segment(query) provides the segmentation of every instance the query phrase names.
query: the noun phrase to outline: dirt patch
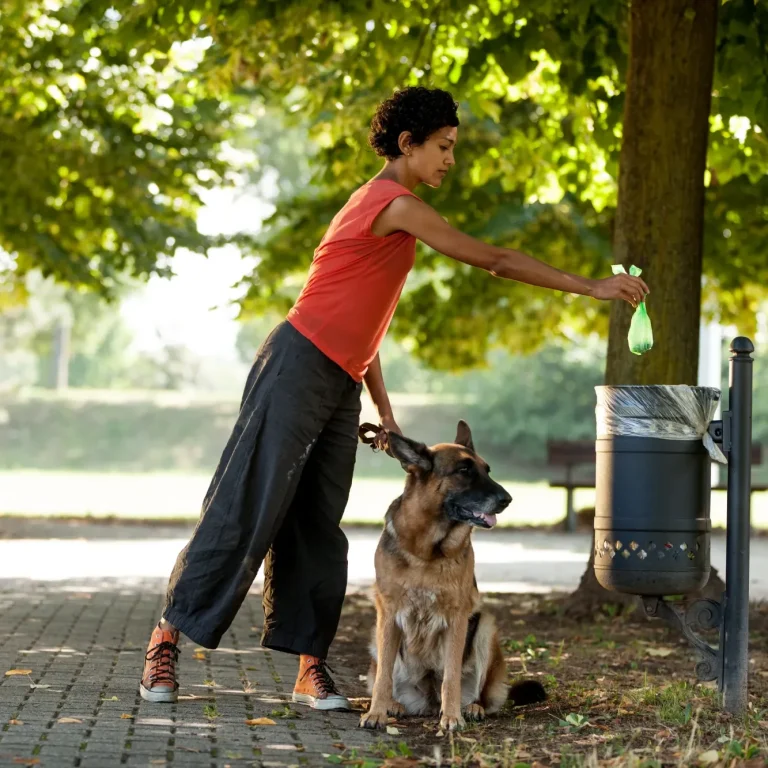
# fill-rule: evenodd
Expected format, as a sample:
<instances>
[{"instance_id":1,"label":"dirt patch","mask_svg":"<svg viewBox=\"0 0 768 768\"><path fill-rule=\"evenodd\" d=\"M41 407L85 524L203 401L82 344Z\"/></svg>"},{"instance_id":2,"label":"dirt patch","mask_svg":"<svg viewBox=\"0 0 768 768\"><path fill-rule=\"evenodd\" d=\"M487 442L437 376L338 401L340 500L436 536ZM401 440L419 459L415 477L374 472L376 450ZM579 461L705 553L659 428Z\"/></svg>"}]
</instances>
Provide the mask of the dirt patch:
<instances>
[{"instance_id":1,"label":"dirt patch","mask_svg":"<svg viewBox=\"0 0 768 768\"><path fill-rule=\"evenodd\" d=\"M507 710L481 724L471 725L454 737L439 734L435 718L408 718L391 725L398 730L393 743L384 741L368 754L348 751L341 757L347 765L435 765L438 756L443 765L482 766L633 766L639 767L704 765L708 766L765 765L768 758L768 605L753 606L751 618L749 713L741 719L721 713L714 684L697 684L694 672L695 656L686 641L660 621L650 621L634 612L617 615L612 611L601 612L589 621L578 622L564 615L565 596L517 595L485 595L486 605L496 615L507 657L511 680L530 677L543 681L550 699L542 705ZM333 654L361 675L367 671L369 642L376 615L366 594L354 594L347 599ZM352 692L361 706L367 707L365 683L359 680ZM707 639L716 644L716 635Z\"/></svg>"}]
</instances>

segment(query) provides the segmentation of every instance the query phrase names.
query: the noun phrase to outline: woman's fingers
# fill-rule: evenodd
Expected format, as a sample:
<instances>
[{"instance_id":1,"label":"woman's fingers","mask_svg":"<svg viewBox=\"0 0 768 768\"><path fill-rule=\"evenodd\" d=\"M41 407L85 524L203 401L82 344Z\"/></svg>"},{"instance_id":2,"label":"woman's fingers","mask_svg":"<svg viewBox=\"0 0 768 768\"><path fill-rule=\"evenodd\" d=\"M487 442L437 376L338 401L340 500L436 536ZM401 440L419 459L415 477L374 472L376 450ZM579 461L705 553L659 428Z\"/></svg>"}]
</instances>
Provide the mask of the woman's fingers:
<instances>
[{"instance_id":1,"label":"woman's fingers","mask_svg":"<svg viewBox=\"0 0 768 768\"><path fill-rule=\"evenodd\" d=\"M633 289L635 293L641 295L639 296L644 296L650 293L647 285L641 278L632 276L626 276L627 280Z\"/></svg>"},{"instance_id":2,"label":"woman's fingers","mask_svg":"<svg viewBox=\"0 0 768 768\"><path fill-rule=\"evenodd\" d=\"M639 303L645 299L650 292L646 283L638 277L626 276L625 285L623 287L626 292L627 300L636 308Z\"/></svg>"}]
</instances>

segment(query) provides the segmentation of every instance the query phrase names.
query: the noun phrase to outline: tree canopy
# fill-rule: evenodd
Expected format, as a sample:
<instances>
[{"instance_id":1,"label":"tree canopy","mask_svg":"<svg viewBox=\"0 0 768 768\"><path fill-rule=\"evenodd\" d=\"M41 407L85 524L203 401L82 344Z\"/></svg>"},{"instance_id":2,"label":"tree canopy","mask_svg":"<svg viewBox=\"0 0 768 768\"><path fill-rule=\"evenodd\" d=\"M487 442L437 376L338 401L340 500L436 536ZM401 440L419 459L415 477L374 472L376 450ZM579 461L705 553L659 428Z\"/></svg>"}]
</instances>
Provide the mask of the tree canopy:
<instances>
[{"instance_id":1,"label":"tree canopy","mask_svg":"<svg viewBox=\"0 0 768 768\"><path fill-rule=\"evenodd\" d=\"M67 284L111 292L124 274L145 277L153 272L168 273L168 258L178 246L200 251L214 243L198 234L195 217L202 189L226 182L228 165L218 152L231 116L226 103L210 96L207 84L194 74L204 51L202 43L139 50L121 37L122 16L107 3L46 0L39 2L4 2L0 22L3 44L0 50L0 152L6 176L0 194L0 247L7 253L0 263L6 298L23 287L22 277L34 268Z\"/></svg>"},{"instance_id":2,"label":"tree canopy","mask_svg":"<svg viewBox=\"0 0 768 768\"><path fill-rule=\"evenodd\" d=\"M17 30L11 46L0 55L17 83L34 71L34 87L4 90L5 151L21 140L30 170L5 186L2 206L17 213L0 224L0 244L16 256L19 267L38 262L64 280L104 284L123 268L139 274L163 267L172 242L200 249L210 245L190 226L201 175L211 183L224 177L227 169L217 150L232 113L257 100L289 130L305 129L313 145L311 183L284 194L264 234L250 245L259 258L245 302L246 312L284 308L291 300L329 221L354 189L376 172L381 162L366 147L367 126L376 104L396 87L418 83L450 88L462 105L457 167L441 189L423 194L450 222L469 233L501 245L521 248L557 266L596 277L609 274L627 54L627 4L603 0L552 1L484 0L468 4L450 0L378 0L251 2L216 0L113 0L52 0L22 5L2 23ZM706 297L727 320L737 320L746 332L768 277L765 247L768 98L768 9L750 0L729 0L720 9L708 162L705 231ZM508 284L423 250L393 325L394 334L411 340L418 355L434 366L461 367L479 363L492 343L523 351L566 330L606 330L607 307L569 296L555 302L546 292ZM206 53L191 75L175 64L182 40ZM28 190L33 163L42 165L40 189ZM142 130L147 110L159 120L152 130ZM44 35L34 32L37 16L47 18ZM679 24L689 23L696 12L693 0ZM64 105L47 91L53 84L63 93ZM32 20L31 48L21 31ZM249 142L243 132L233 142Z\"/></svg>"},{"instance_id":3,"label":"tree canopy","mask_svg":"<svg viewBox=\"0 0 768 768\"><path fill-rule=\"evenodd\" d=\"M318 147L312 188L278 207L267 237L258 248L260 259L245 306L253 311L291 301L297 282L286 278L303 274L327 223L353 189L377 171L380 161L365 147L367 124L377 101L399 86L424 82L453 89L463 106L457 168L442 189L423 195L450 221L467 232L499 244L522 248L560 267L599 277L609 273L627 62L627 3L583 0L575 3L486 1L469 4L425 0L421 2L289 3L246 5L230 16L221 5L210 30L227 58L229 72L269 104L285 105L286 119L306 124ZM765 179L768 145L763 129L768 118L768 38L762 33L768 22L766 7L745 0L730 0L720 10L706 186L705 247L705 304L750 332L768 269L763 236L767 220ZM435 365L471 365L483 357L490 342L525 350L567 327L575 330L605 329L606 308L566 296L562 305L544 292L491 280L474 270L437 258L425 248L394 323L395 334L412 339L420 356ZM693 1L678 23L691 23L697 14Z\"/></svg>"}]
</instances>

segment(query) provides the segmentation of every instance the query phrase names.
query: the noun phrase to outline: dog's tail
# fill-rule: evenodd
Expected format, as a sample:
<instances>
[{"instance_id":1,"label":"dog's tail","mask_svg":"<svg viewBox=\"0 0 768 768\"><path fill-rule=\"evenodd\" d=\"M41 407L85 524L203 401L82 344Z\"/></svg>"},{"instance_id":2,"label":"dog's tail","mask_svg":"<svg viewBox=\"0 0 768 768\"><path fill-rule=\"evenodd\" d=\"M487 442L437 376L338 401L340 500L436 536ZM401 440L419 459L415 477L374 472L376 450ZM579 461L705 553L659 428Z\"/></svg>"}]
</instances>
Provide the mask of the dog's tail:
<instances>
[{"instance_id":1,"label":"dog's tail","mask_svg":"<svg viewBox=\"0 0 768 768\"><path fill-rule=\"evenodd\" d=\"M522 706L545 701L547 697L546 692L542 684L535 680L524 680L515 683L510 686L508 694L508 700L512 706Z\"/></svg>"}]
</instances>

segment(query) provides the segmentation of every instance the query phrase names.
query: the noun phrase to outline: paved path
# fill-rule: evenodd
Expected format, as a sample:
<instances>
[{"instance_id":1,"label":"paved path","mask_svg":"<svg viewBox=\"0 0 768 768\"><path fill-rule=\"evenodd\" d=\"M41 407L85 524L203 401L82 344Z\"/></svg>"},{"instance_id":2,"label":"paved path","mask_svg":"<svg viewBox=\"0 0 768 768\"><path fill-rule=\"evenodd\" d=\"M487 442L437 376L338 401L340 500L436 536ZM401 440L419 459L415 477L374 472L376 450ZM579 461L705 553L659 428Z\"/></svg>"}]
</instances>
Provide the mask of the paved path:
<instances>
[{"instance_id":1,"label":"paved path","mask_svg":"<svg viewBox=\"0 0 768 768\"><path fill-rule=\"evenodd\" d=\"M303 708L287 707L296 673L295 657L266 651L259 646L260 600L249 597L218 650L200 654L188 640L183 642L180 663L182 699L175 705L150 705L140 699L137 688L146 643L160 610L165 579L28 582L0 580L0 765L38 765L44 768L101 768L166 765L214 768L245 766L326 765L325 753L341 753L343 748L369 747L382 737L357 728L357 713L319 713ZM335 668L337 681L348 687L356 672ZM274 719L276 725L248 726L246 720L263 717ZM30 675L4 675L9 670L30 670Z\"/></svg>"},{"instance_id":2,"label":"paved path","mask_svg":"<svg viewBox=\"0 0 768 768\"><path fill-rule=\"evenodd\" d=\"M215 768L241 766L326 765L326 754L339 754L344 749L376 748L381 737L358 729L355 713L318 713L288 705L296 668L295 658L260 648L260 601L249 597L217 651L203 652L184 639L180 664L182 698L177 705L148 705L136 693L146 640L159 614L168 572L191 529L174 527L80 525L23 520L0 522L0 582L0 765L38 765L47 768L99 768L167 765ZM584 570L589 536L506 531L480 532L476 537L478 581L484 591L544 591L573 588ZM351 590L365 588L373 579L372 557L379 531L351 529L349 533ZM752 541L752 598L768 598L768 539ZM350 689L361 669L337 668L339 683ZM713 563L723 566L724 537L713 539ZM249 726L245 721L269 716L276 724ZM28 674L5 675L9 670L29 670Z\"/></svg>"},{"instance_id":3,"label":"paved path","mask_svg":"<svg viewBox=\"0 0 768 768\"><path fill-rule=\"evenodd\" d=\"M191 526L172 527L129 525L66 524L61 522L0 518L0 535L13 538L0 538L0 579L21 578L52 580L92 578L167 578L177 555L192 530ZM490 532L478 531L474 538L479 587L485 592L542 592L570 590L578 584L588 558L590 539L588 534L571 535L523 530L498 529ZM375 528L353 528L346 531L350 542L349 565L350 586L364 588L374 582L373 556L380 531ZM768 599L768 537L753 538L751 549L751 579L750 590L752 599ZM717 534L712 537L712 562L722 573L725 563L725 535Z\"/></svg>"}]
</instances>

